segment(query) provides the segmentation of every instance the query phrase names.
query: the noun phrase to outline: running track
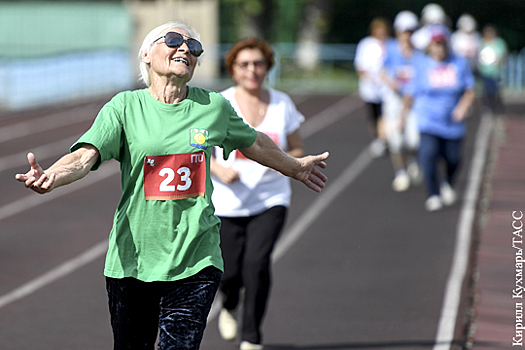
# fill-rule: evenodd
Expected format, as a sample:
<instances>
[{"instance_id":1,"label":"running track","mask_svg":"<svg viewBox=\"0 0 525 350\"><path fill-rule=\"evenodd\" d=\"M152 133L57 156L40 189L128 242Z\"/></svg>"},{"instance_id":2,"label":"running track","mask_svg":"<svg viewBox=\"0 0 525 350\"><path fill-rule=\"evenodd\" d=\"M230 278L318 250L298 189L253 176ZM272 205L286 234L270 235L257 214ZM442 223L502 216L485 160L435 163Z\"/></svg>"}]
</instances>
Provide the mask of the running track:
<instances>
[{"instance_id":1,"label":"running track","mask_svg":"<svg viewBox=\"0 0 525 350\"><path fill-rule=\"evenodd\" d=\"M266 349L455 349L462 335L465 293L462 289L468 261L469 232L480 179L475 175L483 166L483 151L490 122L476 113L468 121L469 132L464 149L464 160L458 184L462 200L457 204L438 213L427 213L423 207L425 192L421 186L400 194L391 190L392 169L388 158L372 159L366 150L370 141L367 134L365 112L361 102L356 97L291 95L307 118L302 133L308 153L332 152L326 172L331 181L322 194L310 192L300 184L294 183L294 195L286 229L274 254L274 285L263 330ZM43 196L31 193L13 179L14 173L27 171L25 154L32 150L45 168L53 163L90 124L105 100L78 105L0 115L0 179L2 183L0 206L0 347L4 350L19 349L112 349L112 342L102 270L107 237L120 191L117 163L110 162L77 183ZM213 307L201 349L238 349L238 343L222 341L218 335L216 317L218 309Z\"/></svg>"}]
</instances>

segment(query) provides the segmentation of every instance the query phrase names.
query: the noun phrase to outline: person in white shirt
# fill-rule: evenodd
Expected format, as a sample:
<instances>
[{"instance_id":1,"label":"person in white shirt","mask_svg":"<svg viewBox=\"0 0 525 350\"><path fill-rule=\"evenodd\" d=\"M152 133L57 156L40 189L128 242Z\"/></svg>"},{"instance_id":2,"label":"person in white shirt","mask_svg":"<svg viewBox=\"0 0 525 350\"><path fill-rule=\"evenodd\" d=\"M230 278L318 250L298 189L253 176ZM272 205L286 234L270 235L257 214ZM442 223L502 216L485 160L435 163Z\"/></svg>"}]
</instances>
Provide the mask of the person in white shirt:
<instances>
[{"instance_id":1,"label":"person in white shirt","mask_svg":"<svg viewBox=\"0 0 525 350\"><path fill-rule=\"evenodd\" d=\"M457 55L466 58L469 62L470 67L473 72L476 71L478 53L481 41L481 37L480 33L476 31L477 27L477 21L469 14L464 14L459 17L456 25L457 29L450 37L450 43L452 51Z\"/></svg>"},{"instance_id":2,"label":"person in white shirt","mask_svg":"<svg viewBox=\"0 0 525 350\"><path fill-rule=\"evenodd\" d=\"M220 289L223 300L223 307L219 317L219 331L225 340L234 340L240 332L241 341L240 350L262 349L261 327L270 291L271 280L270 257L276 241L284 225L286 215L291 199L291 187L288 178L273 170L258 164L246 158L239 152L233 153L225 161L221 148L215 148L216 152L211 164L211 169L214 192L212 198L215 208L215 213L221 220L221 240L225 269ZM225 58L226 67L236 85L222 92L223 96L228 99L237 114L258 131L267 134L282 150L295 157L300 157L305 153L299 133L299 126L305 120L288 95L275 89L262 87L268 72L274 63L273 51L267 44L256 38L248 38L236 43ZM244 287L242 327L237 326L237 311L240 305L240 293Z\"/></svg>"},{"instance_id":3,"label":"person in white shirt","mask_svg":"<svg viewBox=\"0 0 525 350\"><path fill-rule=\"evenodd\" d=\"M386 149L385 137L382 127L382 111L381 107L385 88L381 73L386 52L386 47L390 32L390 26L387 20L379 17L372 20L370 27L370 35L360 40L357 45L354 65L359 77L358 88L360 97L366 104L369 110L369 133L372 141L370 150L373 156L377 157L383 155Z\"/></svg>"},{"instance_id":4,"label":"person in white shirt","mask_svg":"<svg viewBox=\"0 0 525 350\"><path fill-rule=\"evenodd\" d=\"M398 192L407 190L411 184L417 185L423 180L417 161L417 151L419 143L419 133L417 129L416 115L411 111L405 123L401 124L401 112L403 108L402 95L414 74L413 60L415 55L420 54L412 45L410 40L412 33L418 28L418 20L416 15L409 11L400 11L394 19L394 28L396 39L387 45L387 52L383 67L384 79L388 88L385 94L383 104L385 131L389 152L395 175L392 185L393 189Z\"/></svg>"}]
</instances>

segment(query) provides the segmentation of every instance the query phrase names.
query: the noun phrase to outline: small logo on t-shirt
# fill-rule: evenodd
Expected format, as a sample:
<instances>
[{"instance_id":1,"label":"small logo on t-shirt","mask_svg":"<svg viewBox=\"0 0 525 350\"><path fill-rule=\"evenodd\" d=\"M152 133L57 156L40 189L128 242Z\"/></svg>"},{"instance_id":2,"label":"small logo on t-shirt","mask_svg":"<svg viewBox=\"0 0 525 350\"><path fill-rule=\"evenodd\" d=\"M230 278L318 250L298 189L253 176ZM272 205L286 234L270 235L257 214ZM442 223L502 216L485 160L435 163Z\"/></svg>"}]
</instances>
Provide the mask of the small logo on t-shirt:
<instances>
[{"instance_id":1,"label":"small logo on t-shirt","mask_svg":"<svg viewBox=\"0 0 525 350\"><path fill-rule=\"evenodd\" d=\"M190 145L194 147L196 147L200 149L207 149L208 143L208 137L209 133L208 130L204 129L190 129Z\"/></svg>"},{"instance_id":2,"label":"small logo on t-shirt","mask_svg":"<svg viewBox=\"0 0 525 350\"><path fill-rule=\"evenodd\" d=\"M412 66L410 65L401 65L397 67L396 72L396 77L399 82L404 85L408 84L412 79L414 75L414 70Z\"/></svg>"}]
</instances>

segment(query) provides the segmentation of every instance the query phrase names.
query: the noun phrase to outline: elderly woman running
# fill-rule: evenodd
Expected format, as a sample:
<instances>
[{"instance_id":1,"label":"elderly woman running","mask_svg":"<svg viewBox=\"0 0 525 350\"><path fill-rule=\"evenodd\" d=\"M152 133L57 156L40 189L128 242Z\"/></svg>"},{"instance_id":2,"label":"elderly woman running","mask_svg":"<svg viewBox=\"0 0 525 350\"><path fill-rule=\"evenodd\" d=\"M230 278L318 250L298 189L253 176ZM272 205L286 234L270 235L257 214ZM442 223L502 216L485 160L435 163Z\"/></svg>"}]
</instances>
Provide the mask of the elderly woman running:
<instances>
[{"instance_id":1,"label":"elderly woman running","mask_svg":"<svg viewBox=\"0 0 525 350\"><path fill-rule=\"evenodd\" d=\"M317 167L325 168L328 154L295 158L281 151L269 137L256 131L239 118L231 106L219 93L188 86L203 50L198 34L183 23L169 22L152 30L145 38L139 53L141 75L148 88L119 93L101 109L92 126L71 148L71 152L60 159L47 170L43 170L32 153L28 154L30 169L26 174L16 174L16 179L38 193L45 193L80 179L109 159L120 161L122 196L115 214L104 271L109 301L115 349L153 349L159 333L158 349L198 349L200 344L210 308L220 281L223 264L219 242L220 220L215 216L211 196L210 162L212 146L221 146L226 157L237 148L247 157L302 182L314 191L321 191L327 179Z\"/></svg>"}]
</instances>

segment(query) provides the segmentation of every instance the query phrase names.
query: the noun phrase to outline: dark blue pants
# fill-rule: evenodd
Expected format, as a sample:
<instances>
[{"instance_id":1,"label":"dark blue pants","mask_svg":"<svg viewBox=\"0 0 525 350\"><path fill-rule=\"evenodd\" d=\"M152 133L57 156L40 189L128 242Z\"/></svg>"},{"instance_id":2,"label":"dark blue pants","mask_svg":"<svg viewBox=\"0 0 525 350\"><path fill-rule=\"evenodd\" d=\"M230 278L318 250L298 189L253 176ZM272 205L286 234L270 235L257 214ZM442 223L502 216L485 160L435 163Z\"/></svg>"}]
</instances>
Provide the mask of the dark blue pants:
<instances>
[{"instance_id":1,"label":"dark blue pants","mask_svg":"<svg viewBox=\"0 0 525 350\"><path fill-rule=\"evenodd\" d=\"M114 349L153 350L160 329L158 350L199 349L209 312L221 278L221 271L213 267L207 267L194 276L179 281L167 282L143 282L133 278L116 279L107 277L106 281L114 340Z\"/></svg>"},{"instance_id":2,"label":"dark blue pants","mask_svg":"<svg viewBox=\"0 0 525 350\"><path fill-rule=\"evenodd\" d=\"M493 113L503 113L503 104L500 93L500 78L494 78L485 76L481 76L484 87L483 99L485 104L490 108Z\"/></svg>"},{"instance_id":3,"label":"dark blue pants","mask_svg":"<svg viewBox=\"0 0 525 350\"><path fill-rule=\"evenodd\" d=\"M244 286L244 302L243 309L241 339L254 343L262 343L262 337L260 329L265 312L271 284L271 255L276 241L284 225L287 209L282 206L275 206L256 216L231 218L227 217L221 217L221 246L223 253L225 268L224 274L221 282L220 289L224 297L223 307L229 310L235 309L238 305L240 297L240 291Z\"/></svg>"},{"instance_id":4,"label":"dark blue pants","mask_svg":"<svg viewBox=\"0 0 525 350\"><path fill-rule=\"evenodd\" d=\"M445 181L452 185L460 163L462 146L462 139L446 139L433 135L422 133L420 139L419 154L420 164L423 169L425 177L425 182L430 196L440 194L440 186L441 180L438 173L440 160L445 160Z\"/></svg>"}]
</instances>

